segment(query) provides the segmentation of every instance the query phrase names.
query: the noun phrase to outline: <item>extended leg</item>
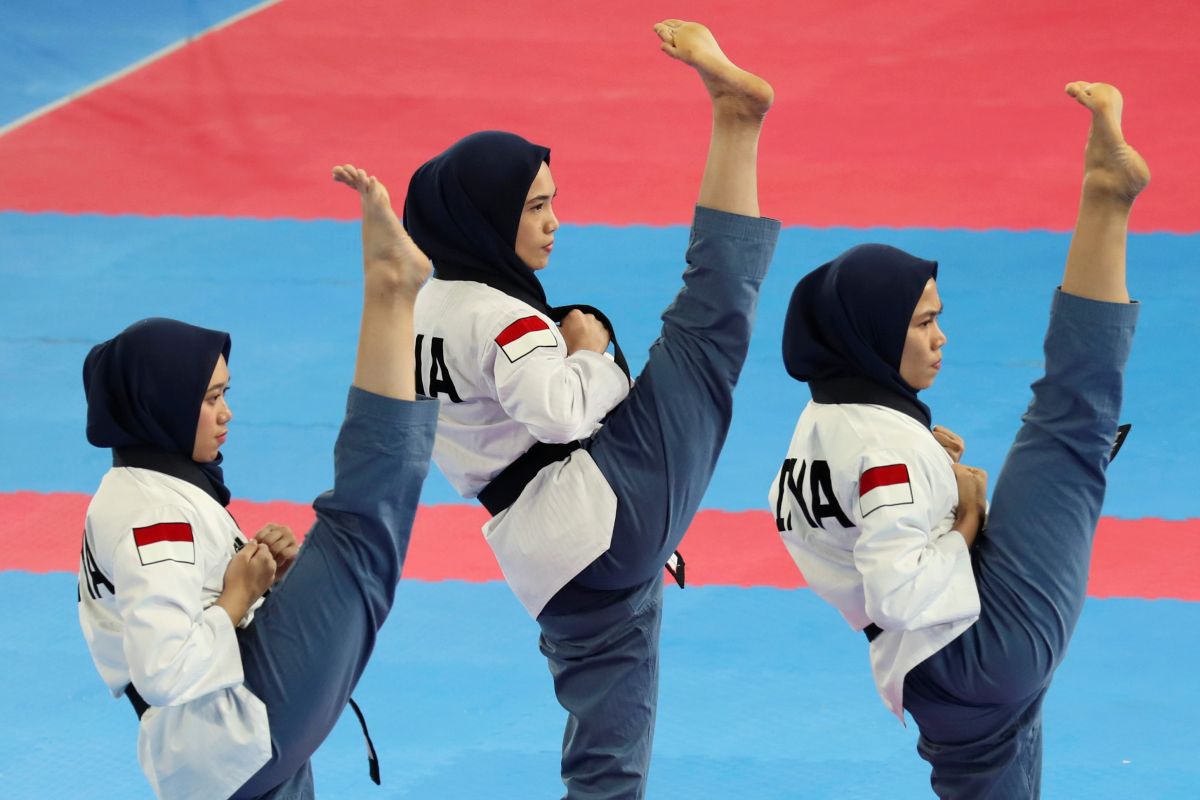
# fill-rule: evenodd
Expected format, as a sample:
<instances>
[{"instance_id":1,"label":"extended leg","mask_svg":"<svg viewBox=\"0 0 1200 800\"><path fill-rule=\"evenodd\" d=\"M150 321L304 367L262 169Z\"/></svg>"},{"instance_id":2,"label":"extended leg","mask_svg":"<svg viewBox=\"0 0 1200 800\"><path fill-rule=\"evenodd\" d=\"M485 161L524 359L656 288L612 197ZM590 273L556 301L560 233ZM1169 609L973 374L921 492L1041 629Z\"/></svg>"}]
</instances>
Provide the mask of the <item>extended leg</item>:
<instances>
[{"instance_id":1,"label":"extended leg","mask_svg":"<svg viewBox=\"0 0 1200 800\"><path fill-rule=\"evenodd\" d=\"M364 305L354 383L335 450L335 487L313 503L318 517L285 581L276 588L239 638L247 686L267 705L273 749L271 760L239 790L238 797L270 796L286 780L291 791L310 757L340 717L370 655L378 631L390 611L406 552L421 486L427 472L436 425L437 402L414 401L413 302L431 267L400 226L381 183L347 166L334 172L337 178L360 191L363 205Z\"/></svg>"},{"instance_id":2,"label":"extended leg","mask_svg":"<svg viewBox=\"0 0 1200 800\"><path fill-rule=\"evenodd\" d=\"M1130 303L1125 283L1127 224L1132 202L1150 178L1143 160L1125 143L1120 130L1121 97L1115 88L1102 84L1072 83L1066 91L1092 112L1079 216L1068 255L1061 292L1055 296L1045 343L1046 374L1032 386L1034 397L996 483L987 528L976 552L976 574L982 606L981 620L950 645L917 667L906 684L906 703L922 729L920 752L933 766L933 785L943 796L990 797L1002 787L1028 786L1027 796L1036 796L1040 780L1040 701L1066 651L1085 598L1093 537L1105 492L1105 473L1121 406L1124 367L1130 351L1138 307ZM985 771L969 764L983 761L993 765Z\"/></svg>"},{"instance_id":3,"label":"extended leg","mask_svg":"<svg viewBox=\"0 0 1200 800\"><path fill-rule=\"evenodd\" d=\"M747 352L759 290L774 251L779 225L777 221L759 218L757 191L757 144L764 117L774 97L767 82L737 67L725 56L706 27L672 19L655 26L664 52L696 69L711 99L713 111L712 135L687 257L683 289L664 313L662 333L632 391L591 444L590 452L619 499L612 548L576 578L581 585L602 590L636 586L661 573L663 563L678 545L708 485L732 416L732 394Z\"/></svg>"}]
</instances>

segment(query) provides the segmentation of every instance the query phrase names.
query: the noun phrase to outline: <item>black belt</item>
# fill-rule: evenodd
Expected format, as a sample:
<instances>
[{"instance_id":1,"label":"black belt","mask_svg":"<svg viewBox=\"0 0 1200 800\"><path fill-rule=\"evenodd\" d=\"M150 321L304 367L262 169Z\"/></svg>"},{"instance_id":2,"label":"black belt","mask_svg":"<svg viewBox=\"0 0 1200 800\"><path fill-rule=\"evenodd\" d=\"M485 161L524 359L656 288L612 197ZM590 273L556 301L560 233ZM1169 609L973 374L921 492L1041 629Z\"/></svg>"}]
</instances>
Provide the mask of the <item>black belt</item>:
<instances>
[{"instance_id":1,"label":"black belt","mask_svg":"<svg viewBox=\"0 0 1200 800\"><path fill-rule=\"evenodd\" d=\"M139 720L141 719L150 706L142 697L131 682L124 688L124 693L131 703Z\"/></svg>"},{"instance_id":2,"label":"black belt","mask_svg":"<svg viewBox=\"0 0 1200 800\"><path fill-rule=\"evenodd\" d=\"M368 752L369 772L372 781L378 786L381 782L379 760L367 727L365 717L356 702L350 697L349 704L358 719L364 735ZM129 682L124 689L124 694L130 701L140 721L150 707L135 688L133 684Z\"/></svg>"},{"instance_id":3,"label":"black belt","mask_svg":"<svg viewBox=\"0 0 1200 800\"><path fill-rule=\"evenodd\" d=\"M869 623L863 630L863 632L869 642L873 642L883 631L880 627L873 623Z\"/></svg>"},{"instance_id":4,"label":"black belt","mask_svg":"<svg viewBox=\"0 0 1200 800\"><path fill-rule=\"evenodd\" d=\"M493 517L513 504L527 485L541 469L550 464L564 459L582 446L580 442L575 442L553 444L542 442L537 442L493 479L476 497Z\"/></svg>"}]
</instances>

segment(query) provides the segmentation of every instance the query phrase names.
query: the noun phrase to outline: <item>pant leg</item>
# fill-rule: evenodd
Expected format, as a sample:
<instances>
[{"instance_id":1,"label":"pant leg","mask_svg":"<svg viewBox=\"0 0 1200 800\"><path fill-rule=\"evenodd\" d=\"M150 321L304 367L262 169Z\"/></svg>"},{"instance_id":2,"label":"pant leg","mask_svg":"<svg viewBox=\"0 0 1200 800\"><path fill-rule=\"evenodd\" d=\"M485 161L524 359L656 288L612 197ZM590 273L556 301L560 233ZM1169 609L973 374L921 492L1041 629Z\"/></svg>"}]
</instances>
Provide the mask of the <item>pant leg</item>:
<instances>
[{"instance_id":1,"label":"pant leg","mask_svg":"<svg viewBox=\"0 0 1200 800\"><path fill-rule=\"evenodd\" d=\"M664 563L678 545L707 489L729 426L733 402L732 394L748 350L759 290L771 260L780 227L776 220L747 217L696 207L682 289L663 315L663 328L628 398L614 411L589 446L590 453L618 499L612 547L575 579L591 589L617 589L636 586L660 575Z\"/></svg>"},{"instance_id":2,"label":"pant leg","mask_svg":"<svg viewBox=\"0 0 1200 800\"><path fill-rule=\"evenodd\" d=\"M627 597L611 606L561 615L542 614L538 620L541 627L540 649L547 658L558 701L569 714L563 741L562 776L570 800L640 798L645 796L657 706L659 642L664 583L657 574Z\"/></svg>"},{"instance_id":3,"label":"pant leg","mask_svg":"<svg viewBox=\"0 0 1200 800\"><path fill-rule=\"evenodd\" d=\"M1131 347L1139 305L1096 302L1058 292L1054 299L1045 346L1046 374L1032 386L1034 397L996 483L986 531L973 556L981 603L981 618L957 639L914 669L905 685L906 704L922 731L922 754L933 766L933 783L968 787L945 796L984 797L1019 778L1028 763L1036 766L1040 782L1041 736L1040 701L1065 653L1085 599L1093 538L1105 491L1105 473L1118 422L1125 366ZM999 765L993 770L972 772L966 765L975 760Z\"/></svg>"},{"instance_id":4,"label":"pant leg","mask_svg":"<svg viewBox=\"0 0 1200 800\"><path fill-rule=\"evenodd\" d=\"M923 686L919 673L905 685L906 695L915 695L922 719L932 720L929 733L922 727L917 748L919 755L931 765L931 786L937 796L945 800L1031 800L1040 796L1042 761L1042 706L1046 690L1042 689L1024 702L990 706L968 706L955 699L948 699L938 687Z\"/></svg>"},{"instance_id":5,"label":"pant leg","mask_svg":"<svg viewBox=\"0 0 1200 800\"><path fill-rule=\"evenodd\" d=\"M268 709L273 757L236 793L238 798L269 796L284 781L294 794L291 777L302 769L340 717L372 651L378 631L390 611L406 553L421 486L428 470L436 426L438 403L425 399L414 402L394 400L351 388L345 418L335 448L335 488L319 496L313 505L318 516L286 578L271 592L239 639L246 684Z\"/></svg>"}]
</instances>

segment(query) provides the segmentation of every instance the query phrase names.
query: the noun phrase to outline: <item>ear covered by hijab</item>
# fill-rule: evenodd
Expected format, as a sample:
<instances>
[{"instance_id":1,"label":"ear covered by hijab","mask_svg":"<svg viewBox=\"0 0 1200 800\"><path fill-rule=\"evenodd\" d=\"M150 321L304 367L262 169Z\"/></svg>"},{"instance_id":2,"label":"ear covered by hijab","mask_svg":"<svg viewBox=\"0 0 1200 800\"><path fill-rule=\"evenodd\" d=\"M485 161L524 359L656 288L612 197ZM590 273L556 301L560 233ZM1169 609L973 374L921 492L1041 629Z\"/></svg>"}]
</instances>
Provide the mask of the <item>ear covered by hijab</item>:
<instances>
[{"instance_id":1,"label":"ear covered by hijab","mask_svg":"<svg viewBox=\"0 0 1200 800\"><path fill-rule=\"evenodd\" d=\"M850 249L802 278L793 292L786 316L783 339L783 361L790 376L809 384L814 400L821 403L872 403L902 411L928 427L931 421L930 410L898 373L911 317L929 279L937 277L937 264L883 244L864 244Z\"/></svg>"},{"instance_id":2,"label":"ear covered by hijab","mask_svg":"<svg viewBox=\"0 0 1200 800\"><path fill-rule=\"evenodd\" d=\"M521 300L546 314L548 308L545 293L536 275L515 253L516 236L526 197L542 163L550 163L550 150L509 132L485 131L469 135L417 169L410 182L404 208L404 225L416 243L433 262L435 277L446 280L466 280L482 282Z\"/></svg>"},{"instance_id":3,"label":"ear covered by hijab","mask_svg":"<svg viewBox=\"0 0 1200 800\"><path fill-rule=\"evenodd\" d=\"M83 380L87 403L87 440L96 447L113 448L115 465L148 467L192 481L224 505L228 503L230 491L224 486L220 455L214 463L198 464L191 460L201 406L220 356L229 357L231 342L229 334L163 318L150 318L135 323L113 338L94 346L84 361Z\"/></svg>"}]
</instances>

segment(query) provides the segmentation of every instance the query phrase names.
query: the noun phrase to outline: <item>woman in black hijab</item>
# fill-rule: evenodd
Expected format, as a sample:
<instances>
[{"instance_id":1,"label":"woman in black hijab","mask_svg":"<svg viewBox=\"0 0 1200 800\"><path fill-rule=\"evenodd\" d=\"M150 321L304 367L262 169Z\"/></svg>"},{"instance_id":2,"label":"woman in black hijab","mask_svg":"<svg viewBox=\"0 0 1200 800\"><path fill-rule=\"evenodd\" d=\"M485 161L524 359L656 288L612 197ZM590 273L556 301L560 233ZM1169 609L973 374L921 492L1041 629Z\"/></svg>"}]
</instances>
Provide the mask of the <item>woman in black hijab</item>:
<instances>
[{"instance_id":1,"label":"woman in black hijab","mask_svg":"<svg viewBox=\"0 0 1200 800\"><path fill-rule=\"evenodd\" d=\"M703 26L671 20L656 26L662 51L698 69L714 103L714 128L684 272L684 288L663 316L663 330L632 390L618 350L613 361L604 356L612 331L595 311L551 309L535 273L548 265L557 229L549 150L510 133L484 132L465 138L415 172L405 205L405 224L434 263L434 276L416 305L419 381L442 401L435 459L452 484L466 497L478 497L493 515L484 532L512 590L541 627L541 650L548 660L558 700L568 712L561 771L568 797L642 797L645 791L655 718L663 565L671 559L704 494L730 422L733 390L746 354L758 291L773 252L779 223L759 216L756 175L757 136L774 93L764 81L732 65ZM672 564L682 583L682 562Z\"/></svg>"},{"instance_id":2,"label":"woman in black hijab","mask_svg":"<svg viewBox=\"0 0 1200 800\"><path fill-rule=\"evenodd\" d=\"M314 502L317 518L297 558L295 537L283 526L269 525L247 541L226 509L229 501L218 454L232 416L227 403L229 335L163 318L143 320L91 350L83 366L90 443L113 450L113 465L89 505L80 568L79 612L82 629L98 670L114 695L126 694L140 718L139 761L158 797L312 798L314 793L309 759L341 715L391 607L433 441L437 403L415 397L412 328L412 303L431 266L402 230L381 184L350 166L336 168L334 177L361 192L364 217L364 307L355 377L335 451L335 487ZM372 775L378 783L378 765L371 750Z\"/></svg>"},{"instance_id":3,"label":"woman in black hijab","mask_svg":"<svg viewBox=\"0 0 1200 800\"><path fill-rule=\"evenodd\" d=\"M930 412L916 394L931 385L941 365L940 301L936 287L937 265L883 245L856 247L802 279L793 294L785 326L783 353L788 374L808 384L814 400L803 410L771 496L777 527L811 587L869 639L872 671L884 703L901 718L907 709L920 727L919 754L932 765L931 783L944 798L1031 798L1039 795L1041 771L1041 706L1053 673L1063 658L1084 601L1093 538L1104 494L1106 469L1122 439L1117 426L1123 379L1138 310L1125 289L1125 240L1131 204L1150 177L1145 164L1120 135L1121 94L1105 84L1072 83L1066 92L1092 111L1079 216L1060 289L1055 293L1045 345L1045 376L1033 385L1033 398L987 507L985 473L957 463L964 450L961 439L942 429L929 430Z\"/></svg>"}]
</instances>

